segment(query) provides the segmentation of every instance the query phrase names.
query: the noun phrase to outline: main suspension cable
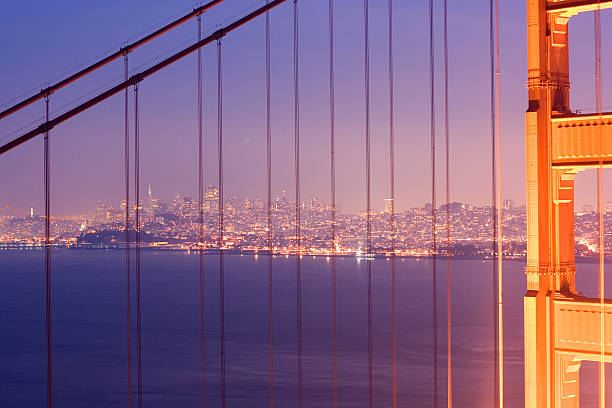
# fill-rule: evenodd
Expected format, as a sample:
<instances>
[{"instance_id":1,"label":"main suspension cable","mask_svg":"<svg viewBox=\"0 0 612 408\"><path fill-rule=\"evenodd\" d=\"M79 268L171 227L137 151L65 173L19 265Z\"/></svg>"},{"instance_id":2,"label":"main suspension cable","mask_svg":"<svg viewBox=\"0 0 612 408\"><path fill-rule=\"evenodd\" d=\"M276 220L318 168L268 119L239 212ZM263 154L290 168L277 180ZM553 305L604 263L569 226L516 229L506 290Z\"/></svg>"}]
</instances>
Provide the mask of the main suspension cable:
<instances>
[{"instance_id":1,"label":"main suspension cable","mask_svg":"<svg viewBox=\"0 0 612 408\"><path fill-rule=\"evenodd\" d=\"M46 298L46 342L47 372L47 407L51 408L53 404L52 391L52 326L51 293L51 280L50 227L50 148L49 131L44 132L44 195L45 217L45 276ZM49 95L45 99L45 109L46 121L49 122Z\"/></svg>"},{"instance_id":2,"label":"main suspension cable","mask_svg":"<svg viewBox=\"0 0 612 408\"><path fill-rule=\"evenodd\" d=\"M435 161L436 157L435 150L435 75L434 25L434 7L433 0L429 0L429 49L430 53L429 57L430 73L430 130L432 183L431 192L431 212L432 254L432 307L432 346L433 368L433 407L437 408L438 402L437 393L438 383L437 344L437 270L436 266L437 258L436 215L436 178Z\"/></svg>"},{"instance_id":3,"label":"main suspension cable","mask_svg":"<svg viewBox=\"0 0 612 408\"><path fill-rule=\"evenodd\" d=\"M397 408L397 322L396 299L396 258L395 254L396 238L395 211L395 163L394 118L394 86L393 63L393 0L388 0L388 57L389 101L389 146L390 168L390 198L391 202L389 218L390 218L391 238L391 277L392 283L391 292L392 339L392 407Z\"/></svg>"},{"instance_id":4,"label":"main suspension cable","mask_svg":"<svg viewBox=\"0 0 612 408\"><path fill-rule=\"evenodd\" d=\"M337 350L337 298L336 251L337 246L336 227L336 194L335 145L335 95L334 72L334 0L329 0L329 76L330 120L330 176L331 198L331 242L332 262L331 267L332 289L332 365L333 387L333 407L338 408Z\"/></svg>"},{"instance_id":5,"label":"main suspension cable","mask_svg":"<svg viewBox=\"0 0 612 408\"><path fill-rule=\"evenodd\" d=\"M107 90L99 94L70 110L10 141L10 142L0 145L0 155L9 151L52 128L62 123L118 93L137 82L141 81L190 54L200 48L238 29L254 19L288 0L271 0L268 4L263 6L217 30L200 41L186 47L160 62L152 66Z\"/></svg>"},{"instance_id":6,"label":"main suspension cable","mask_svg":"<svg viewBox=\"0 0 612 408\"><path fill-rule=\"evenodd\" d=\"M205 349L204 308L205 304L204 299L204 217L203 209L204 203L204 178L203 157L204 153L203 134L203 94L202 71L202 62L201 49L198 49L197 56L197 76L198 118L198 186L199 244L198 248L199 262L199 287L200 309L200 366L201 408L205 407ZM201 41L202 29L202 17L200 13L197 17L197 25L198 41Z\"/></svg>"},{"instance_id":7,"label":"main suspension cable","mask_svg":"<svg viewBox=\"0 0 612 408\"><path fill-rule=\"evenodd\" d=\"M298 408L302 408L302 305L301 272L301 219L300 176L300 145L299 100L299 36L298 1L294 0L293 17L294 62L294 146L295 176L295 213L296 253L296 290L297 306L296 311L297 329L297 396Z\"/></svg>"},{"instance_id":8,"label":"main suspension cable","mask_svg":"<svg viewBox=\"0 0 612 408\"><path fill-rule=\"evenodd\" d=\"M165 33L175 28L181 24L224 1L225 0L213 0L206 4L200 6L189 13L173 21L161 28L130 44L129 44L108 56L88 66L60 81L43 89L37 94L31 96L0 112L0 120L19 110L24 108L32 103L49 95L102 67L128 53L145 44Z\"/></svg>"},{"instance_id":9,"label":"main suspension cable","mask_svg":"<svg viewBox=\"0 0 612 408\"><path fill-rule=\"evenodd\" d=\"M136 271L137 299L136 303L137 311L136 310L137 318L137 400L138 408L142 408L142 341L141 328L142 322L141 299L141 243L140 196L140 163L139 108L139 85L137 82L134 86L134 147L135 163L134 161L135 182L135 253L136 257L135 261Z\"/></svg>"},{"instance_id":10,"label":"main suspension cable","mask_svg":"<svg viewBox=\"0 0 612 408\"><path fill-rule=\"evenodd\" d=\"M265 25L266 59L266 152L267 166L266 170L267 192L267 238L268 260L268 331L269 353L269 402L270 408L274 408L274 354L273 309L273 255L274 257L272 238L272 145L271 122L271 55L270 32L270 17L269 12L266 15ZM269 1L270 0L266 0L266 5Z\"/></svg>"},{"instance_id":11,"label":"main suspension cable","mask_svg":"<svg viewBox=\"0 0 612 408\"><path fill-rule=\"evenodd\" d=\"M222 98L223 94L222 87L222 42L220 38L217 42L217 61L218 65L217 92L217 111L218 115L217 119L218 135L218 181L219 185L218 208L218 239L219 261L219 280L220 324L220 329L221 351L220 355L221 361L221 392L222 408L226 407L226 373L225 350L225 309L224 271L223 245L224 224L224 202L223 171L223 130L222 126L223 122L223 103Z\"/></svg>"},{"instance_id":12,"label":"main suspension cable","mask_svg":"<svg viewBox=\"0 0 612 408\"><path fill-rule=\"evenodd\" d=\"M129 89L125 87L124 96L124 161L125 183L125 244L126 290L126 322L127 344L127 380L128 408L132 408L132 375L131 371L132 361L131 355L132 351L131 340L131 261L130 211L130 152L129 129ZM124 53L124 80L127 81L128 75L128 53Z\"/></svg>"}]
</instances>

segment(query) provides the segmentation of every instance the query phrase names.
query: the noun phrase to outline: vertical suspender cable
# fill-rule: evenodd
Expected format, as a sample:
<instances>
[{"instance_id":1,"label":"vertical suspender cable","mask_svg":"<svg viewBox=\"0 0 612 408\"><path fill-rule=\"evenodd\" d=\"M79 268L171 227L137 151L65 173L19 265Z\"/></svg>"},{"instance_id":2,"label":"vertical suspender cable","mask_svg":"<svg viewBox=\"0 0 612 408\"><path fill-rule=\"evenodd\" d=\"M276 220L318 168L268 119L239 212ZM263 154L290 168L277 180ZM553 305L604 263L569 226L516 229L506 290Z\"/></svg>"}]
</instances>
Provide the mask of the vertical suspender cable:
<instances>
[{"instance_id":1,"label":"vertical suspender cable","mask_svg":"<svg viewBox=\"0 0 612 408\"><path fill-rule=\"evenodd\" d=\"M491 211L493 230L492 243L492 275L493 331L493 402L492 406L497 406L497 402L499 389L498 378L498 341L497 337L498 333L498 301L497 297L498 293L497 280L497 227L498 223L497 214L497 203L496 166L496 128L495 69L496 65L495 60L495 41L494 0L490 0L489 10L490 18L489 24L490 34L490 103L491 127Z\"/></svg>"},{"instance_id":2,"label":"vertical suspender cable","mask_svg":"<svg viewBox=\"0 0 612 408\"><path fill-rule=\"evenodd\" d=\"M295 180L295 219L296 245L297 249L296 258L296 279L297 311L296 309L297 331L297 396L298 408L302 408L302 304L301 273L301 223L300 219L301 215L300 180L300 161L299 106L299 32L298 5L297 0L294 0L293 14L294 20L294 30L293 34L294 44L294 140Z\"/></svg>"},{"instance_id":3,"label":"vertical suspender cable","mask_svg":"<svg viewBox=\"0 0 612 408\"><path fill-rule=\"evenodd\" d=\"M451 230L450 184L450 144L449 121L449 86L448 29L448 1L444 0L444 13L443 20L444 30L443 34L444 38L444 88L445 140L446 186L446 277L446 303L447 325L447 407L452 408L452 330L451 287L450 259L451 253L451 240L450 236Z\"/></svg>"},{"instance_id":4,"label":"vertical suspender cable","mask_svg":"<svg viewBox=\"0 0 612 408\"><path fill-rule=\"evenodd\" d=\"M132 351L131 340L131 275L130 271L131 265L130 208L130 176L129 172L130 168L129 125L128 88L126 88L124 94L124 149L125 183L125 218L126 272L126 321L127 343L127 362L128 408L132 408L132 392L131 355ZM124 80L128 80L128 53L124 54Z\"/></svg>"},{"instance_id":5,"label":"vertical suspender cable","mask_svg":"<svg viewBox=\"0 0 612 408\"><path fill-rule=\"evenodd\" d=\"M603 166L602 155L603 151L602 116L601 62L601 25L600 6L598 1L594 16L595 36L595 69L596 103L597 111L600 120L599 135L599 165L597 175L597 196L598 220L599 287L600 313L600 353L599 376L599 408L605 408L605 312L604 296L605 294L604 279L604 258L605 254L603 207L604 200L603 193Z\"/></svg>"},{"instance_id":6,"label":"vertical suspender cable","mask_svg":"<svg viewBox=\"0 0 612 408\"><path fill-rule=\"evenodd\" d=\"M140 196L140 155L139 150L140 146L139 135L139 117L138 94L139 86L137 82L134 86L134 123L135 121L134 136L135 144L134 149L135 159L134 166L135 178L134 182L135 186L135 250L136 257L135 261L136 271L137 298L136 305L137 309L136 313L137 323L137 402L138 408L142 408L142 345L141 326L142 322L141 301L141 243Z\"/></svg>"},{"instance_id":7,"label":"vertical suspender cable","mask_svg":"<svg viewBox=\"0 0 612 408\"><path fill-rule=\"evenodd\" d=\"M197 56L197 76L198 118L198 187L199 231L199 286L200 308L200 350L201 402L201 408L205 407L205 351L204 310L204 227L204 216L203 212L204 196L204 181L203 158L203 95L202 72L202 64L201 49L198 49ZM197 15L197 23L198 41L200 41L202 32L201 25L202 15Z\"/></svg>"},{"instance_id":8,"label":"vertical suspender cable","mask_svg":"<svg viewBox=\"0 0 612 408\"><path fill-rule=\"evenodd\" d=\"M44 135L44 195L45 217L45 274L46 296L46 346L47 368L47 407L51 408L53 404L52 393L52 348L51 287L50 230L50 150L49 131L47 130ZM46 123L49 121L49 96L47 95L45 98Z\"/></svg>"},{"instance_id":9,"label":"vertical suspender cable","mask_svg":"<svg viewBox=\"0 0 612 408\"><path fill-rule=\"evenodd\" d=\"M496 40L495 64L496 116L496 149L495 153L496 173L496 192L497 214L497 281L498 285L497 290L498 334L498 368L499 372L498 385L498 390L499 408L503 408L504 403L503 399L504 391L503 380L504 382L503 371L503 293L502 289L503 279L502 227L503 219L502 213L501 172L501 154L500 107L501 103L500 96L500 43L499 0L495 0L495 42Z\"/></svg>"},{"instance_id":10,"label":"vertical suspender cable","mask_svg":"<svg viewBox=\"0 0 612 408\"><path fill-rule=\"evenodd\" d=\"M333 408L338 408L337 356L337 323L336 262L336 194L335 180L336 176L335 165L335 96L334 73L334 0L329 0L329 70L330 114L330 176L331 198L331 240L332 262L331 266L332 290L332 365L333 387Z\"/></svg>"},{"instance_id":11,"label":"vertical suspender cable","mask_svg":"<svg viewBox=\"0 0 612 408\"><path fill-rule=\"evenodd\" d=\"M218 226L219 270L219 292L220 311L221 369L221 394L222 408L226 407L226 392L225 339L225 309L224 271L223 247L224 219L224 207L223 166L223 130L222 126L223 122L222 101L222 43L220 38L217 42L218 84L217 90L218 130L218 181L219 185L218 208Z\"/></svg>"},{"instance_id":12,"label":"vertical suspender cable","mask_svg":"<svg viewBox=\"0 0 612 408\"><path fill-rule=\"evenodd\" d=\"M395 211L395 156L394 152L395 148L394 135L394 96L393 53L393 0L388 0L388 35L389 95L389 141L390 173L390 189L391 201L390 216L391 238L391 275L392 283L391 304L392 326L392 394L393 408L397 408L397 323L396 300L396 258L395 254L396 238Z\"/></svg>"},{"instance_id":13,"label":"vertical suspender cable","mask_svg":"<svg viewBox=\"0 0 612 408\"><path fill-rule=\"evenodd\" d=\"M432 285L432 345L433 369L433 407L437 408L438 403L437 392L438 381L437 366L437 272L436 268L437 256L436 217L436 192L435 188L436 184L435 157L435 85L434 80L435 66L434 37L434 8L433 0L429 0L429 42L430 88L430 132L431 154L431 168L432 178L431 197L432 201L431 205L432 237L432 272L433 276Z\"/></svg>"},{"instance_id":14,"label":"vertical suspender cable","mask_svg":"<svg viewBox=\"0 0 612 408\"><path fill-rule=\"evenodd\" d=\"M366 200L366 228L367 274L368 283L367 294L367 301L368 351L368 407L372 408L373 404L373 396L372 349L372 290L371 263L370 258L372 253L371 236L371 198L370 145L370 88L369 65L369 0L364 0L364 76L365 98L365 154Z\"/></svg>"},{"instance_id":15,"label":"vertical suspender cable","mask_svg":"<svg viewBox=\"0 0 612 408\"><path fill-rule=\"evenodd\" d=\"M272 180L272 161L271 116L271 60L270 27L270 17L269 12L266 15L265 41L266 43L266 146L267 172L266 176L267 186L267 238L268 260L268 331L269 353L269 402L270 408L274 408L274 357L273 324L273 266L272 262L273 258L272 229L272 192L271 188ZM270 1L266 0L266 5Z\"/></svg>"}]
</instances>

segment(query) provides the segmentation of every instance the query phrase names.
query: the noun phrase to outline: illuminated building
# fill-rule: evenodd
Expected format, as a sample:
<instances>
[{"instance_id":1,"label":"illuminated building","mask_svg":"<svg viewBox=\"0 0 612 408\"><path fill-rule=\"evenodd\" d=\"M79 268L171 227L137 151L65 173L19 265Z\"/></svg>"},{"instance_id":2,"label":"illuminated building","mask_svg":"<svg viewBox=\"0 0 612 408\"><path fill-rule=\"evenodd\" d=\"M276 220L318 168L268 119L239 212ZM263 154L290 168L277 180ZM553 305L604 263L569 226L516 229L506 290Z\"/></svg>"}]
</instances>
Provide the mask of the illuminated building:
<instances>
[{"instance_id":1,"label":"illuminated building","mask_svg":"<svg viewBox=\"0 0 612 408\"><path fill-rule=\"evenodd\" d=\"M384 201L384 212L387 214L391 214L393 210L393 198L385 198Z\"/></svg>"}]
</instances>

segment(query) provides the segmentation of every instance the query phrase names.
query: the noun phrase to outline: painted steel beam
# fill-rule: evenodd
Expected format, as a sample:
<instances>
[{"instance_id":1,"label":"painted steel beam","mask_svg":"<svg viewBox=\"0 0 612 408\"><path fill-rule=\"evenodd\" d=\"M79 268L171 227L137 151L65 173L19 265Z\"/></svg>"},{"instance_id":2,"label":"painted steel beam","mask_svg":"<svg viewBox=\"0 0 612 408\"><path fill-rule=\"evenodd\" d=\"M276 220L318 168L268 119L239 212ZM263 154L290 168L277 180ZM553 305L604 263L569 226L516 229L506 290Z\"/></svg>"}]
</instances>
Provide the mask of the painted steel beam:
<instances>
[{"instance_id":1,"label":"painted steel beam","mask_svg":"<svg viewBox=\"0 0 612 408\"><path fill-rule=\"evenodd\" d=\"M556 1L548 1L546 7L546 11L550 13L559 13L565 17L570 17L579 13L597 10L599 8L600 10L612 8L612 0L558 0Z\"/></svg>"}]
</instances>

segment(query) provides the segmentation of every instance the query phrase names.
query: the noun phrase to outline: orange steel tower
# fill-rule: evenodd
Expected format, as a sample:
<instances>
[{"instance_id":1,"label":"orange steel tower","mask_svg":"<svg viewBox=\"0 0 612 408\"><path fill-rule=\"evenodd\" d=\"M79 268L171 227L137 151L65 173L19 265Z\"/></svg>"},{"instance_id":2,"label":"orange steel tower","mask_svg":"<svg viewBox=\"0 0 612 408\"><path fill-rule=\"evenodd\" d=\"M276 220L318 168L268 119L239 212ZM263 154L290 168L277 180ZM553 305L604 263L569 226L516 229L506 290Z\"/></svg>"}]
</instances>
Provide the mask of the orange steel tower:
<instances>
[{"instance_id":1,"label":"orange steel tower","mask_svg":"<svg viewBox=\"0 0 612 408\"><path fill-rule=\"evenodd\" d=\"M604 327L604 361L612 361L612 302L602 305L599 299L580 297L575 287L574 228L574 179L577 172L602 165L612 167L612 113L578 114L570 111L569 88L568 21L576 13L612 8L612 1L576 0L527 0L528 53L528 84L529 103L526 116L527 213L527 291L524 298L525 378L525 407L530 408L575 408L579 406L579 371L581 360L600 361L602 354L601 327ZM603 310L605 319L601 326Z\"/></svg>"}]
</instances>

